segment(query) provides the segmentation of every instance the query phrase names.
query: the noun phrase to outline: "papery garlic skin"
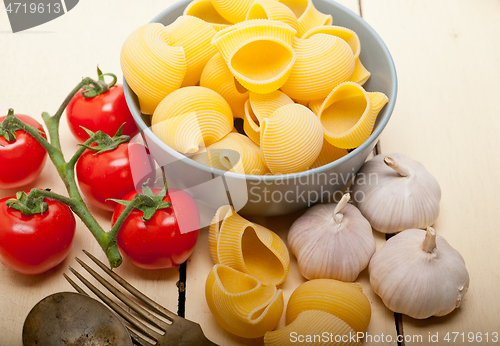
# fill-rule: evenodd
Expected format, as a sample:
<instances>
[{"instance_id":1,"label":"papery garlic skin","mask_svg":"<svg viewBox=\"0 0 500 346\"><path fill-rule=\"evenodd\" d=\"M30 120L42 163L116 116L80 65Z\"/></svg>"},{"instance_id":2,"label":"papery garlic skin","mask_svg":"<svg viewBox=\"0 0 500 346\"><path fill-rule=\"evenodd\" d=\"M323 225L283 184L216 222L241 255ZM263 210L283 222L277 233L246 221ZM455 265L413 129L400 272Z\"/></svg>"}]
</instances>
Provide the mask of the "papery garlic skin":
<instances>
[{"instance_id":1,"label":"papery garlic skin","mask_svg":"<svg viewBox=\"0 0 500 346\"><path fill-rule=\"evenodd\" d=\"M297 258L299 270L304 277L310 280L315 279L333 279L350 282L354 281L362 270L366 268L371 257L375 253L376 245L371 226L356 207L347 203L350 195L346 194L339 204L320 204L312 207L303 215L294 222L288 233L288 244L291 251ZM336 209L341 212L335 213Z\"/></svg>"},{"instance_id":2,"label":"papery garlic skin","mask_svg":"<svg viewBox=\"0 0 500 346\"><path fill-rule=\"evenodd\" d=\"M423 319L433 316L442 316L449 313L461 305L463 297L468 290L469 282L469 277L463 257L442 237L435 234L433 229L429 227L427 231L419 229L412 229L406 230L389 239L380 250L374 254L369 264L370 283L374 292L380 296L386 306L392 311L404 314L417 319Z\"/></svg>"},{"instance_id":3,"label":"papery garlic skin","mask_svg":"<svg viewBox=\"0 0 500 346\"><path fill-rule=\"evenodd\" d=\"M357 205L361 212L368 220L375 230L385 233L396 233L406 229L417 228L425 228L433 225L439 215L439 204L441 197L441 190L438 182L425 168L421 163L399 153L394 153L387 155L378 155L365 163L357 174L352 189ZM394 163L393 169L384 160Z\"/></svg>"}]
</instances>

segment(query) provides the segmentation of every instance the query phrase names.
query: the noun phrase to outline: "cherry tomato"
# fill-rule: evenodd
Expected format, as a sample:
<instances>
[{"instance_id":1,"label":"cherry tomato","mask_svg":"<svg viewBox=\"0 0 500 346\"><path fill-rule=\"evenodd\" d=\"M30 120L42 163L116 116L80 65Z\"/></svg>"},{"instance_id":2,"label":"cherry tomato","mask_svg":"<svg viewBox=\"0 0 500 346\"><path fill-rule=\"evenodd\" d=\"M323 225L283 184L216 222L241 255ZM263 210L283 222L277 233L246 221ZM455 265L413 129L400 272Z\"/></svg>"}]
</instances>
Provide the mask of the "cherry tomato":
<instances>
[{"instance_id":1,"label":"cherry tomato","mask_svg":"<svg viewBox=\"0 0 500 346\"><path fill-rule=\"evenodd\" d=\"M93 98L84 98L80 91L72 98L67 107L66 111L69 127L74 136L82 143L90 137L81 126L93 132L102 131L110 136L114 135L124 122L123 134L132 137L136 135L139 131L135 123L126 102L122 85L116 85L111 87L108 91Z\"/></svg>"},{"instance_id":2,"label":"cherry tomato","mask_svg":"<svg viewBox=\"0 0 500 346\"><path fill-rule=\"evenodd\" d=\"M32 136L23 130L17 130L15 133L16 140L9 142L2 136L0 138L0 189L15 189L30 184L35 181L42 171L46 161L47 153L43 146L36 141ZM43 131L43 127L34 119L26 115L17 114L16 116L23 122L32 126L43 132L42 136L47 137ZM0 124L6 118L4 116L0 118Z\"/></svg>"},{"instance_id":3,"label":"cherry tomato","mask_svg":"<svg viewBox=\"0 0 500 346\"><path fill-rule=\"evenodd\" d=\"M96 154L96 153L87 149L79 159L76 166L77 177L81 191L88 201L93 205L99 208L109 211L113 211L117 204L107 199L122 199L125 195L139 187L148 179L154 179L153 163L148 151L144 146L138 143L125 143L119 145L116 149Z\"/></svg>"},{"instance_id":4,"label":"cherry tomato","mask_svg":"<svg viewBox=\"0 0 500 346\"><path fill-rule=\"evenodd\" d=\"M118 233L117 240L118 247L124 258L137 267L150 270L165 269L180 265L189 258L192 253L198 237L200 221L198 208L192 197L184 191L170 188L163 200L173 204L170 208L157 210L153 217L147 221L142 220L143 213L135 208L124 222ZM112 218L113 225L126 207L119 204L114 211ZM125 196L124 200L131 201L138 192L135 191ZM152 190L156 195L161 189L153 188Z\"/></svg>"},{"instance_id":5,"label":"cherry tomato","mask_svg":"<svg viewBox=\"0 0 500 346\"><path fill-rule=\"evenodd\" d=\"M20 273L31 275L43 273L61 263L69 253L75 232L76 223L72 212L65 204L46 197L45 201L49 208L47 212L28 216L17 210L7 207L5 202L12 197L0 199L0 260L3 264Z\"/></svg>"}]
</instances>

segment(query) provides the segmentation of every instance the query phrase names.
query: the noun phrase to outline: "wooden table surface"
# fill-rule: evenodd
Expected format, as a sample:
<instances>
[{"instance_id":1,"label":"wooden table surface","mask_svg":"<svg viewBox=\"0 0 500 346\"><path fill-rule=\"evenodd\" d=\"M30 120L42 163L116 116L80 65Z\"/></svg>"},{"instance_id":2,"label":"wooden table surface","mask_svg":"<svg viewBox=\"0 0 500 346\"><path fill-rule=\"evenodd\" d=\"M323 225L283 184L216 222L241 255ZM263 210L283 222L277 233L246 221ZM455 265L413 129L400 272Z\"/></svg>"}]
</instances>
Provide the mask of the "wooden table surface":
<instances>
[{"instance_id":1,"label":"wooden table surface","mask_svg":"<svg viewBox=\"0 0 500 346\"><path fill-rule=\"evenodd\" d=\"M374 27L388 46L396 65L399 83L398 101L392 117L381 138L383 153L402 152L420 161L436 176L442 187L441 213L434 228L463 255L470 274L471 284L462 307L446 317L416 320L403 316L403 332L409 345L479 344L468 342L468 332L482 333L482 344L495 344L490 335L495 332L500 333L500 282L500 227L494 218L498 213L499 180L500 76L500 1L492 0L340 0L342 4L359 13ZM119 54L122 43L131 31L150 20L175 0L150 0L146 2L135 0L84 0L64 16L38 27L16 34L11 33L5 10L0 9L0 114L12 107L19 113L28 114L39 119L42 111L54 112L69 91L85 76L94 76L97 63L104 70L120 75ZM86 249L105 260L103 253L84 225L78 220L77 232L71 253L62 264L42 275L25 277L0 264L0 346L20 346L23 321L31 308L43 297L59 291L73 291L61 275L68 272L67 265L77 266L74 256L84 256L80 250ZM212 265L208 249L207 234L204 230L187 266L185 316L200 323L207 336L216 343L223 345L262 345L262 339L248 340L235 337L224 331L212 317L204 297L205 279ZM178 311L178 269L153 272L141 271L125 262L117 271L146 294L173 311ZM358 279L372 304L372 318L368 333L372 335L391 335L393 341L388 343L365 342L369 344L396 344L397 333L394 316L371 290L365 270ZM34 185L65 194L65 189L50 161ZM286 232L299 213L291 216L253 219L286 238ZM293 257L290 275L283 286L286 301L293 290L303 281ZM66 157L74 153L77 143L69 132L65 118L61 125L62 143ZM103 226L109 227L110 214L91 208ZM447 333L461 333L455 341L447 343L443 339ZM429 334L439 334L440 343L428 342ZM386 237L376 233L378 247L382 246ZM0 191L0 198L13 195L15 191ZM422 335L422 342L418 342L417 335Z\"/></svg>"}]
</instances>

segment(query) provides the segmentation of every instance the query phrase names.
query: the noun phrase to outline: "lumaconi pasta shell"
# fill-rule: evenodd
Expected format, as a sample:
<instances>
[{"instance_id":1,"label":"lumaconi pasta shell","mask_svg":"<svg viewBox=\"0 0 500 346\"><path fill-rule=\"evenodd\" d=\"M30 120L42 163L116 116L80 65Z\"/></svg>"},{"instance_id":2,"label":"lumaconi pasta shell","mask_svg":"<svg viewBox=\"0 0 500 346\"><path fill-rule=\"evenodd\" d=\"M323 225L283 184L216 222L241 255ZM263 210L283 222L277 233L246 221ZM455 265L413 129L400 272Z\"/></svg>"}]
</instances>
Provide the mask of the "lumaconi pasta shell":
<instances>
[{"instance_id":1,"label":"lumaconi pasta shell","mask_svg":"<svg viewBox=\"0 0 500 346\"><path fill-rule=\"evenodd\" d=\"M332 145L324 138L322 148L318 157L314 163L310 167L310 169L317 168L335 161L348 154L348 151L345 149L338 148Z\"/></svg>"},{"instance_id":2,"label":"lumaconi pasta shell","mask_svg":"<svg viewBox=\"0 0 500 346\"><path fill-rule=\"evenodd\" d=\"M362 85L370 78L371 74L360 61L359 57L355 59L355 69L353 74L350 79L350 81L352 81L360 85Z\"/></svg>"},{"instance_id":3,"label":"lumaconi pasta shell","mask_svg":"<svg viewBox=\"0 0 500 346\"><path fill-rule=\"evenodd\" d=\"M212 0L213 6L221 16L227 20L232 23L238 23L244 20L247 13L249 9L253 2L253 0Z\"/></svg>"},{"instance_id":4,"label":"lumaconi pasta shell","mask_svg":"<svg viewBox=\"0 0 500 346\"><path fill-rule=\"evenodd\" d=\"M210 272L207 278L205 292L207 303L214 317L220 325L233 334L247 338L255 338L262 337L266 332L275 329L283 313L284 305L282 290L273 285L264 285L254 277L223 265L216 264Z\"/></svg>"},{"instance_id":5,"label":"lumaconi pasta shell","mask_svg":"<svg viewBox=\"0 0 500 346\"><path fill-rule=\"evenodd\" d=\"M287 325L294 322L301 312L309 310L320 310L331 314L339 318L345 322L356 332L366 332L371 318L371 308L369 300L363 293L361 284L357 283L346 283L341 281L330 279L314 279L306 282L297 287L290 297L286 311L286 321Z\"/></svg>"},{"instance_id":6,"label":"lumaconi pasta shell","mask_svg":"<svg viewBox=\"0 0 500 346\"><path fill-rule=\"evenodd\" d=\"M126 80L138 98L142 114L152 114L159 103L170 93L179 88L186 74L187 66L183 47L171 47L165 27L161 24L157 23L151 23L143 26L134 31L125 41L122 47L120 59L121 67Z\"/></svg>"},{"instance_id":7,"label":"lumaconi pasta shell","mask_svg":"<svg viewBox=\"0 0 500 346\"><path fill-rule=\"evenodd\" d=\"M317 34L307 39L294 39L294 46L297 56L296 62L292 69L289 77L281 89L285 93L293 99L297 99L305 101L310 101L325 98L335 86L348 80L353 75L355 64L353 53L349 45L343 40L335 36L324 34Z\"/></svg>"},{"instance_id":8,"label":"lumaconi pasta shell","mask_svg":"<svg viewBox=\"0 0 500 346\"><path fill-rule=\"evenodd\" d=\"M333 336L326 341L321 337L319 341L316 337L306 344L313 346L325 345L346 346L361 346L361 342L352 341L351 336L357 333L346 323L339 318L329 313L319 310L308 310L300 313L295 320L284 328L274 331L267 332L264 337L264 344L267 346L290 346L297 345L297 340L293 339L292 335L299 336L304 336L308 335L313 336L317 335L324 336L326 332L328 336Z\"/></svg>"},{"instance_id":9,"label":"lumaconi pasta shell","mask_svg":"<svg viewBox=\"0 0 500 346\"><path fill-rule=\"evenodd\" d=\"M279 108L285 105L294 103L292 99L280 90L275 91L270 93L265 94L261 94L250 92L249 99L252 110L259 122L261 122Z\"/></svg>"},{"instance_id":10,"label":"lumaconi pasta shell","mask_svg":"<svg viewBox=\"0 0 500 346\"><path fill-rule=\"evenodd\" d=\"M251 222L238 215L231 207L223 206L217 212L209 229L209 247L215 263L223 264L235 269L253 276L260 280L264 284L269 284L280 285L286 278L289 271L290 259L287 247L281 238L267 228Z\"/></svg>"},{"instance_id":11,"label":"lumaconi pasta shell","mask_svg":"<svg viewBox=\"0 0 500 346\"><path fill-rule=\"evenodd\" d=\"M314 6L312 0L280 0L278 1L284 4L292 10L298 19L299 29L297 33L297 37L302 37L303 34L312 28L319 26L329 25L332 24L332 16L324 14L317 10Z\"/></svg>"},{"instance_id":12,"label":"lumaconi pasta shell","mask_svg":"<svg viewBox=\"0 0 500 346\"><path fill-rule=\"evenodd\" d=\"M245 115L243 127L245 133L256 145L260 146L260 127L259 122L256 117L250 105L250 101L248 99L245 104Z\"/></svg>"},{"instance_id":13,"label":"lumaconi pasta shell","mask_svg":"<svg viewBox=\"0 0 500 346\"><path fill-rule=\"evenodd\" d=\"M269 117L263 120L261 124L261 134L260 143L266 164L273 174L285 174L299 172L307 170L319 156L323 141L323 135L320 121L312 111L303 105L297 104L289 104L279 108Z\"/></svg>"},{"instance_id":14,"label":"lumaconi pasta shell","mask_svg":"<svg viewBox=\"0 0 500 346\"><path fill-rule=\"evenodd\" d=\"M211 41L216 32L214 28L204 21L196 17L190 16L180 16L171 24L165 27L171 45L177 47L183 47L185 54L187 66L187 71L182 86L194 86L199 82L202 71L206 64L216 53L216 49L212 46Z\"/></svg>"},{"instance_id":15,"label":"lumaconi pasta shell","mask_svg":"<svg viewBox=\"0 0 500 346\"><path fill-rule=\"evenodd\" d=\"M275 110L285 105L295 103L287 95L277 89L276 91L266 94L261 94L250 92L249 100L245 105L244 130L248 137L258 145L260 145L260 122L271 115Z\"/></svg>"},{"instance_id":16,"label":"lumaconi pasta shell","mask_svg":"<svg viewBox=\"0 0 500 346\"><path fill-rule=\"evenodd\" d=\"M349 149L357 147L365 141L371 133L378 114L388 100L385 94L378 92L367 92L359 85L353 82L345 82L333 89L323 102L319 111L318 116L321 122L326 140L331 144L339 148Z\"/></svg>"},{"instance_id":17,"label":"lumaconi pasta shell","mask_svg":"<svg viewBox=\"0 0 500 346\"><path fill-rule=\"evenodd\" d=\"M248 90L258 93L269 93L278 89L285 83L296 60L296 54L291 45L296 31L286 24L281 22L261 19L255 19L242 22L218 32L214 37L212 42L223 57L230 70L237 80Z\"/></svg>"},{"instance_id":18,"label":"lumaconi pasta shell","mask_svg":"<svg viewBox=\"0 0 500 346\"><path fill-rule=\"evenodd\" d=\"M174 149L182 153L195 153L202 147L209 146L227 135L233 129L233 117L229 104L218 94L214 91L210 89L198 86L180 88L169 95L159 104L154 113L152 119L152 132L168 145Z\"/></svg>"},{"instance_id":19,"label":"lumaconi pasta shell","mask_svg":"<svg viewBox=\"0 0 500 346\"><path fill-rule=\"evenodd\" d=\"M320 33L332 35L340 38L347 42L351 48L353 52L355 60L355 66L353 74L349 80L357 83L363 85L369 78L371 74L364 66L359 59L359 55L361 50L361 46L360 41L358 36L355 32L350 29L338 26L319 26L321 27L316 27L309 30L302 36L303 40L309 38L316 34Z\"/></svg>"},{"instance_id":20,"label":"lumaconi pasta shell","mask_svg":"<svg viewBox=\"0 0 500 346\"><path fill-rule=\"evenodd\" d=\"M217 11L213 5L212 0L194 0L184 10L183 14L200 18L211 25L217 32L225 28L230 26L232 23L223 18Z\"/></svg>"},{"instance_id":21,"label":"lumaconi pasta shell","mask_svg":"<svg viewBox=\"0 0 500 346\"><path fill-rule=\"evenodd\" d=\"M261 175L270 174L270 172L265 165L262 154L261 149L256 145L247 137L238 133L230 133L221 140L209 146L206 151L193 157L193 160L205 164L208 158L208 165L212 167L243 174Z\"/></svg>"},{"instance_id":22,"label":"lumaconi pasta shell","mask_svg":"<svg viewBox=\"0 0 500 346\"><path fill-rule=\"evenodd\" d=\"M285 5L275 0L254 0L254 1L246 15L246 20L253 19L267 19L279 21L283 22L287 24L298 32L299 26L297 18L293 12Z\"/></svg>"},{"instance_id":23,"label":"lumaconi pasta shell","mask_svg":"<svg viewBox=\"0 0 500 346\"><path fill-rule=\"evenodd\" d=\"M230 71L221 55L218 53L209 60L204 69L200 81L200 86L209 88L220 94L229 104L235 118L244 118L244 105L249 96L249 92L241 86Z\"/></svg>"}]
</instances>

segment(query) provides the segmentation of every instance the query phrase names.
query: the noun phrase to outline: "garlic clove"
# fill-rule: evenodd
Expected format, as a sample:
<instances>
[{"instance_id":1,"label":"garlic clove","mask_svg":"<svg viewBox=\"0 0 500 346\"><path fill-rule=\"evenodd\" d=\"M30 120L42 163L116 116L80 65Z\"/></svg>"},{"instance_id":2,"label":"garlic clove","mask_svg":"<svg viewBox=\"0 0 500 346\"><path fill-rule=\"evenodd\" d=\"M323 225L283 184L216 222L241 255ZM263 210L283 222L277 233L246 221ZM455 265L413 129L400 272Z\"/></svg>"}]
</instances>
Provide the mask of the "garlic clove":
<instances>
[{"instance_id":1,"label":"garlic clove","mask_svg":"<svg viewBox=\"0 0 500 346\"><path fill-rule=\"evenodd\" d=\"M291 251L297 258L299 270L304 277L310 280L322 278L346 281L354 281L362 270L367 267L368 263L376 248L371 226L356 207L348 203L350 195L346 193L338 204L322 204L311 207L307 212L293 223L288 234L288 244Z\"/></svg>"},{"instance_id":2,"label":"garlic clove","mask_svg":"<svg viewBox=\"0 0 500 346\"><path fill-rule=\"evenodd\" d=\"M448 314L460 305L469 285L469 276L462 256L442 237L436 234L432 228L428 227L426 231L419 229L412 229L406 230L389 239L380 250L373 255L369 265L370 284L375 293L380 296L386 306L392 311L405 314L413 318L422 319L432 316L442 316Z\"/></svg>"},{"instance_id":3,"label":"garlic clove","mask_svg":"<svg viewBox=\"0 0 500 346\"><path fill-rule=\"evenodd\" d=\"M441 197L441 190L438 182L425 168L421 163L399 153L395 153L387 156L378 155L365 163L357 174L352 189L358 208L367 219L375 230L385 233L394 233L413 228L424 228L433 225L439 214L439 204Z\"/></svg>"}]
</instances>

